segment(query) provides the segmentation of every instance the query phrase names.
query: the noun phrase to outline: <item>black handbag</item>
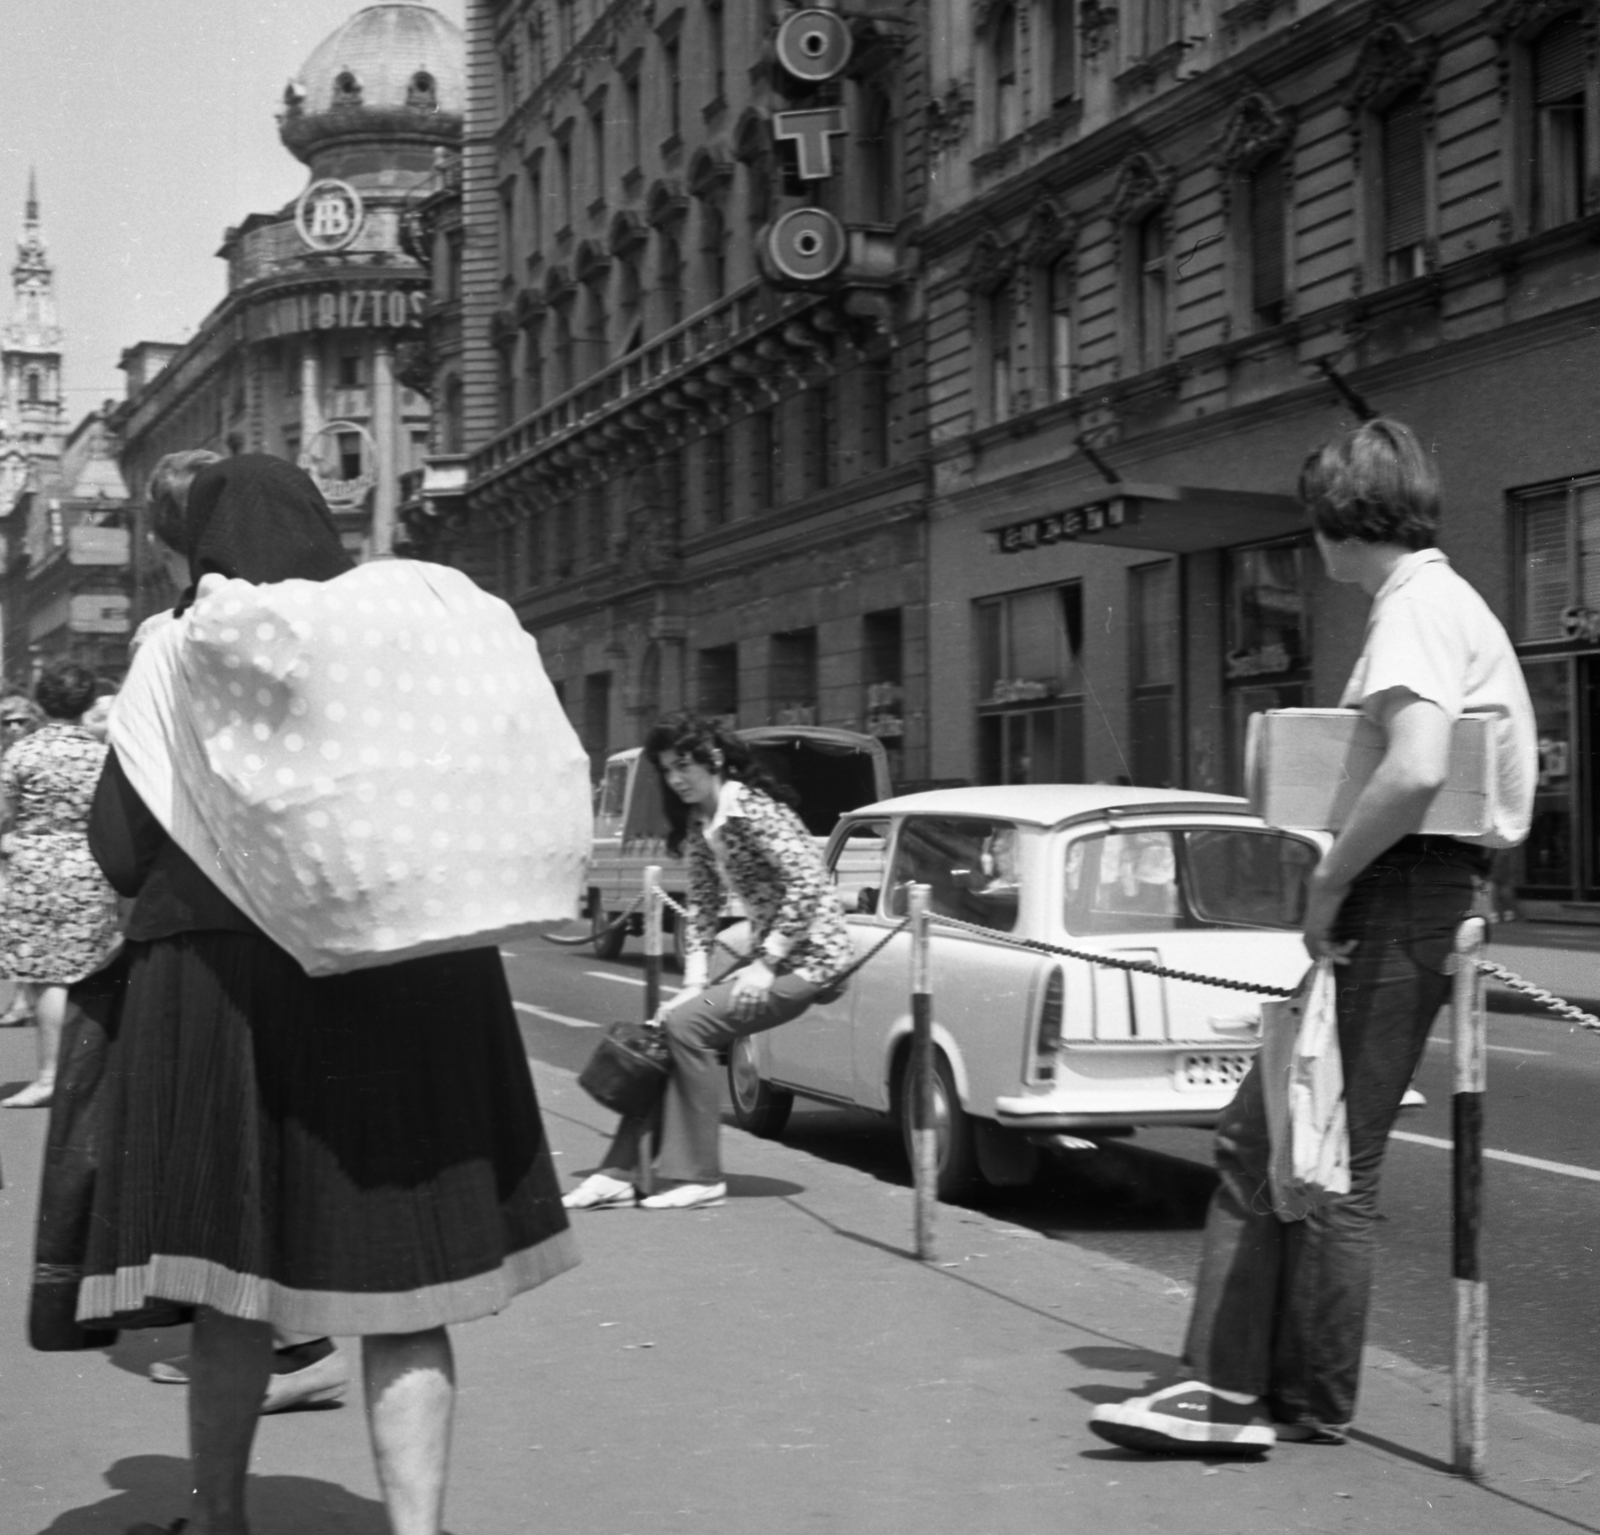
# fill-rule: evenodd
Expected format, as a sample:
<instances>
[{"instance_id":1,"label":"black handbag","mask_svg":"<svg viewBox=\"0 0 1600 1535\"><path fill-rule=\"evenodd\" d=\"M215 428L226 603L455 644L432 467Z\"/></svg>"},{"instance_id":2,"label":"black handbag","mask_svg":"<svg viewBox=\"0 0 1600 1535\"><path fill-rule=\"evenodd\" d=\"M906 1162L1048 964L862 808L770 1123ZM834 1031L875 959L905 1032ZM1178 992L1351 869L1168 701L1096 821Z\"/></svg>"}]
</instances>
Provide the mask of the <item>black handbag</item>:
<instances>
[{"instance_id":1,"label":"black handbag","mask_svg":"<svg viewBox=\"0 0 1600 1535\"><path fill-rule=\"evenodd\" d=\"M616 1022L610 1026L578 1078L579 1085L603 1106L625 1117L652 1116L662 1097L671 1068L671 1056L664 1028L640 1022Z\"/></svg>"}]
</instances>

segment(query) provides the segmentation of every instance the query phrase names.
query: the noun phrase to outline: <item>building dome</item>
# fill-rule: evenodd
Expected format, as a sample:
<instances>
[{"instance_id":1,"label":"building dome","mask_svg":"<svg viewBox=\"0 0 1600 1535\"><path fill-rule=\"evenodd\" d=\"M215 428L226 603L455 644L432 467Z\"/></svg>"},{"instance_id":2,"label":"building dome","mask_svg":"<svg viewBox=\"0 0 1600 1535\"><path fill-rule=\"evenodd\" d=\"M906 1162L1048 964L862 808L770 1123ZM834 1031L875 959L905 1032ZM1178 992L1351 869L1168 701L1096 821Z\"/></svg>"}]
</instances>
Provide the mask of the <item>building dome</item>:
<instances>
[{"instance_id":1,"label":"building dome","mask_svg":"<svg viewBox=\"0 0 1600 1535\"><path fill-rule=\"evenodd\" d=\"M355 138L414 136L445 142L458 139L465 101L465 51L463 33L453 22L429 6L412 3L375 4L359 11L323 40L285 89L279 129L286 147L306 162L333 142Z\"/></svg>"}]
</instances>

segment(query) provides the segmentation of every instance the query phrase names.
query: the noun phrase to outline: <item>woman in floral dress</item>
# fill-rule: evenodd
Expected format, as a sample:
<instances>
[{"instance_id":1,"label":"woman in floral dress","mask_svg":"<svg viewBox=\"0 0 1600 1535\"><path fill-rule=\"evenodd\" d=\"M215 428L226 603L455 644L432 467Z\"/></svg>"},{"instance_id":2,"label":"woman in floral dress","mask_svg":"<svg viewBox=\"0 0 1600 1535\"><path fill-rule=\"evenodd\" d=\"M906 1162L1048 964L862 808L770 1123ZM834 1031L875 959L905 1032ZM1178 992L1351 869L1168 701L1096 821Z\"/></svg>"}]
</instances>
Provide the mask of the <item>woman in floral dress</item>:
<instances>
[{"instance_id":1,"label":"woman in floral dress","mask_svg":"<svg viewBox=\"0 0 1600 1535\"><path fill-rule=\"evenodd\" d=\"M68 986L99 969L118 946L117 899L89 850L86 833L89 812L106 755L107 746L81 725L82 716L95 700L96 677L84 667L68 661L46 670L36 686L35 699L46 718L41 727L11 746L0 760L0 792L3 796L7 862L4 897L0 902L0 961L10 979L36 987L35 1018L39 1029L36 1081L0 1103L11 1108L47 1106L52 1096Z\"/></svg>"}]
</instances>

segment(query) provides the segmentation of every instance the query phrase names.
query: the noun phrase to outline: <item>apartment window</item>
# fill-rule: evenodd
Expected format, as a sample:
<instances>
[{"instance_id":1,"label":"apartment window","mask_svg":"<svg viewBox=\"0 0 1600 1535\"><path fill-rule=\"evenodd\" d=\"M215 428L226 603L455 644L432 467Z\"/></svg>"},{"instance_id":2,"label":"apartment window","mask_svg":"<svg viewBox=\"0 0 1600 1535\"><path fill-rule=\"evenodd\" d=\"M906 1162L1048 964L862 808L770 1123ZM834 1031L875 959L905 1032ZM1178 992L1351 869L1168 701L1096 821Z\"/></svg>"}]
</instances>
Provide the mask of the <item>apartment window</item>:
<instances>
[{"instance_id":1,"label":"apartment window","mask_svg":"<svg viewBox=\"0 0 1600 1535\"><path fill-rule=\"evenodd\" d=\"M302 353L298 347L290 346L285 349L283 354L284 392L287 396L299 396L302 391Z\"/></svg>"},{"instance_id":2,"label":"apartment window","mask_svg":"<svg viewBox=\"0 0 1600 1535\"><path fill-rule=\"evenodd\" d=\"M1129 767L1135 785L1155 787L1175 787L1177 780L1178 593L1176 561L1168 559L1159 563L1135 567L1128 571L1130 640L1130 734Z\"/></svg>"},{"instance_id":3,"label":"apartment window","mask_svg":"<svg viewBox=\"0 0 1600 1535\"><path fill-rule=\"evenodd\" d=\"M882 741L890 756L891 778L898 782L904 729L904 692L903 619L901 610L897 608L870 612L863 616L862 645L863 720L865 730Z\"/></svg>"},{"instance_id":4,"label":"apartment window","mask_svg":"<svg viewBox=\"0 0 1600 1535\"><path fill-rule=\"evenodd\" d=\"M819 716L817 631L812 627L798 630L774 634L771 638L769 688L773 722L782 725L816 725Z\"/></svg>"},{"instance_id":5,"label":"apartment window","mask_svg":"<svg viewBox=\"0 0 1600 1535\"><path fill-rule=\"evenodd\" d=\"M551 393L557 396L572 388L576 382L574 356L574 341L571 304L570 300L551 310L551 323L553 330L553 343L551 351L552 368Z\"/></svg>"},{"instance_id":6,"label":"apartment window","mask_svg":"<svg viewBox=\"0 0 1600 1535\"><path fill-rule=\"evenodd\" d=\"M1427 226L1426 143L1428 112L1426 101L1419 95L1412 95L1391 106L1381 118L1384 281L1393 285L1425 274L1425 243Z\"/></svg>"},{"instance_id":7,"label":"apartment window","mask_svg":"<svg viewBox=\"0 0 1600 1535\"><path fill-rule=\"evenodd\" d=\"M721 0L709 0L706 9L706 33L711 101L715 103L724 100L726 87L726 49L724 5Z\"/></svg>"},{"instance_id":8,"label":"apartment window","mask_svg":"<svg viewBox=\"0 0 1600 1535\"><path fill-rule=\"evenodd\" d=\"M336 388L343 390L353 390L362 388L364 384L363 356L358 352L346 352L339 355L336 367Z\"/></svg>"},{"instance_id":9,"label":"apartment window","mask_svg":"<svg viewBox=\"0 0 1600 1535\"><path fill-rule=\"evenodd\" d=\"M557 33L558 49L563 56L575 46L577 32L576 0L556 0Z\"/></svg>"},{"instance_id":10,"label":"apartment window","mask_svg":"<svg viewBox=\"0 0 1600 1535\"><path fill-rule=\"evenodd\" d=\"M889 358L870 358L864 362L860 375L860 466L867 472L888 467L891 456L891 425L892 375Z\"/></svg>"},{"instance_id":11,"label":"apartment window","mask_svg":"<svg viewBox=\"0 0 1600 1535\"><path fill-rule=\"evenodd\" d=\"M708 434L702 441L701 447L703 475L703 524L709 528L723 526L730 518L730 491L727 432L720 430Z\"/></svg>"},{"instance_id":12,"label":"apartment window","mask_svg":"<svg viewBox=\"0 0 1600 1535\"><path fill-rule=\"evenodd\" d=\"M863 87L859 110L861 126L859 141L860 204L862 218L868 223L893 224L899 215L899 189L896 170L895 116L889 92L878 84Z\"/></svg>"},{"instance_id":13,"label":"apartment window","mask_svg":"<svg viewBox=\"0 0 1600 1535\"><path fill-rule=\"evenodd\" d=\"M751 460L751 483L753 508L757 514L768 510L780 502L782 481L781 440L773 407L769 406L755 412L750 416L748 425Z\"/></svg>"},{"instance_id":14,"label":"apartment window","mask_svg":"<svg viewBox=\"0 0 1600 1535\"><path fill-rule=\"evenodd\" d=\"M642 109L640 76L635 70L623 78L623 89L627 163L628 170L637 170L642 164Z\"/></svg>"},{"instance_id":15,"label":"apartment window","mask_svg":"<svg viewBox=\"0 0 1600 1535\"><path fill-rule=\"evenodd\" d=\"M1251 310L1257 327L1271 327L1282 322L1286 314L1285 258L1287 190L1286 159L1280 151L1264 157L1248 177L1250 298Z\"/></svg>"},{"instance_id":16,"label":"apartment window","mask_svg":"<svg viewBox=\"0 0 1600 1535\"><path fill-rule=\"evenodd\" d=\"M1160 367L1166 361L1168 302L1168 247L1164 210L1158 210L1147 215L1134 226L1134 243L1136 254L1135 290L1136 312L1135 320L1137 364L1144 370Z\"/></svg>"},{"instance_id":17,"label":"apartment window","mask_svg":"<svg viewBox=\"0 0 1600 1535\"><path fill-rule=\"evenodd\" d=\"M526 409L531 412L544 404L543 374L543 353L544 315L535 315L523 326L523 374Z\"/></svg>"},{"instance_id":18,"label":"apartment window","mask_svg":"<svg viewBox=\"0 0 1600 1535\"><path fill-rule=\"evenodd\" d=\"M496 414L499 427L509 426L515 418L515 341L509 338L500 342L495 348Z\"/></svg>"},{"instance_id":19,"label":"apartment window","mask_svg":"<svg viewBox=\"0 0 1600 1535\"><path fill-rule=\"evenodd\" d=\"M669 136L674 139L680 138L682 130L682 79L681 40L675 36L663 42L663 70L666 99L666 119Z\"/></svg>"},{"instance_id":20,"label":"apartment window","mask_svg":"<svg viewBox=\"0 0 1600 1535\"><path fill-rule=\"evenodd\" d=\"M1083 637L1082 589L1077 582L985 599L975 604L974 616L978 675L977 725L980 775L983 783L1081 782L1084 775L1084 731L1080 661Z\"/></svg>"},{"instance_id":21,"label":"apartment window","mask_svg":"<svg viewBox=\"0 0 1600 1535\"><path fill-rule=\"evenodd\" d=\"M706 289L709 299L714 301L725 296L728 289L728 236L725 219L720 208L710 201L702 201L700 208L700 235L701 257Z\"/></svg>"},{"instance_id":22,"label":"apartment window","mask_svg":"<svg viewBox=\"0 0 1600 1535\"><path fill-rule=\"evenodd\" d=\"M831 379L806 389L799 396L803 437L803 494L812 494L834 484L837 419L837 383Z\"/></svg>"},{"instance_id":23,"label":"apartment window","mask_svg":"<svg viewBox=\"0 0 1600 1535\"><path fill-rule=\"evenodd\" d=\"M511 273L514 268L517 242L515 220L515 182L509 179L501 185L499 200L499 242L500 264L502 275Z\"/></svg>"},{"instance_id":24,"label":"apartment window","mask_svg":"<svg viewBox=\"0 0 1600 1535\"><path fill-rule=\"evenodd\" d=\"M1142 36L1141 56L1151 57L1178 40L1179 0L1142 0L1140 12Z\"/></svg>"},{"instance_id":25,"label":"apartment window","mask_svg":"<svg viewBox=\"0 0 1600 1535\"><path fill-rule=\"evenodd\" d=\"M681 247L676 235L662 232L659 239L658 262L658 283L664 328L671 328L682 321L685 312Z\"/></svg>"},{"instance_id":26,"label":"apartment window","mask_svg":"<svg viewBox=\"0 0 1600 1535\"><path fill-rule=\"evenodd\" d=\"M1047 0L1050 59L1049 85L1052 104L1058 107L1077 96L1076 0Z\"/></svg>"},{"instance_id":27,"label":"apartment window","mask_svg":"<svg viewBox=\"0 0 1600 1535\"><path fill-rule=\"evenodd\" d=\"M704 648L698 652L696 671L697 708L699 713L733 724L737 720L739 701L737 647L731 644Z\"/></svg>"},{"instance_id":28,"label":"apartment window","mask_svg":"<svg viewBox=\"0 0 1600 1535\"><path fill-rule=\"evenodd\" d=\"M620 341L618 356L626 356L638 350L643 341L642 289L637 252L618 257L618 321Z\"/></svg>"},{"instance_id":29,"label":"apartment window","mask_svg":"<svg viewBox=\"0 0 1600 1535\"><path fill-rule=\"evenodd\" d=\"M1015 398L1013 363L1015 320L1014 296L1008 279L985 296L983 301L988 362L988 395L989 417L992 422L1004 421L1014 414Z\"/></svg>"},{"instance_id":30,"label":"apartment window","mask_svg":"<svg viewBox=\"0 0 1600 1535\"><path fill-rule=\"evenodd\" d=\"M338 432L336 436L336 448L340 479L346 482L356 480L361 476L363 464L363 448L361 434L356 432Z\"/></svg>"},{"instance_id":31,"label":"apartment window","mask_svg":"<svg viewBox=\"0 0 1600 1535\"><path fill-rule=\"evenodd\" d=\"M591 183L595 198L604 198L608 184L606 145L606 119L603 93L589 110Z\"/></svg>"},{"instance_id":32,"label":"apartment window","mask_svg":"<svg viewBox=\"0 0 1600 1535\"><path fill-rule=\"evenodd\" d=\"M543 162L541 156L535 155L526 163L527 193L527 221L530 252L537 253L541 248L543 240L544 202Z\"/></svg>"},{"instance_id":33,"label":"apartment window","mask_svg":"<svg viewBox=\"0 0 1600 1535\"><path fill-rule=\"evenodd\" d=\"M1537 35L1530 48L1534 121L1534 163L1531 181L1533 229L1550 229L1580 217L1584 209L1587 74L1585 28L1579 16L1562 17Z\"/></svg>"},{"instance_id":34,"label":"apartment window","mask_svg":"<svg viewBox=\"0 0 1600 1535\"><path fill-rule=\"evenodd\" d=\"M1040 292L1043 302L1039 334L1042 392L1043 399L1054 402L1069 399L1073 392L1074 341L1073 308L1075 285L1075 264L1071 254L1059 256L1040 271Z\"/></svg>"},{"instance_id":35,"label":"apartment window","mask_svg":"<svg viewBox=\"0 0 1600 1535\"><path fill-rule=\"evenodd\" d=\"M993 20L990 44L992 67L992 137L997 141L1008 139L1021 129L1021 98L1018 68L1018 18L1015 4L1005 4L999 8Z\"/></svg>"},{"instance_id":36,"label":"apartment window","mask_svg":"<svg viewBox=\"0 0 1600 1535\"><path fill-rule=\"evenodd\" d=\"M570 132L557 138L556 146L559 181L558 195L560 199L562 229L569 231L574 221L575 193L574 158Z\"/></svg>"},{"instance_id":37,"label":"apartment window","mask_svg":"<svg viewBox=\"0 0 1600 1535\"><path fill-rule=\"evenodd\" d=\"M536 16L528 22L526 30L526 50L531 86L537 86L544 78L548 70L546 55L546 38L541 17Z\"/></svg>"}]
</instances>

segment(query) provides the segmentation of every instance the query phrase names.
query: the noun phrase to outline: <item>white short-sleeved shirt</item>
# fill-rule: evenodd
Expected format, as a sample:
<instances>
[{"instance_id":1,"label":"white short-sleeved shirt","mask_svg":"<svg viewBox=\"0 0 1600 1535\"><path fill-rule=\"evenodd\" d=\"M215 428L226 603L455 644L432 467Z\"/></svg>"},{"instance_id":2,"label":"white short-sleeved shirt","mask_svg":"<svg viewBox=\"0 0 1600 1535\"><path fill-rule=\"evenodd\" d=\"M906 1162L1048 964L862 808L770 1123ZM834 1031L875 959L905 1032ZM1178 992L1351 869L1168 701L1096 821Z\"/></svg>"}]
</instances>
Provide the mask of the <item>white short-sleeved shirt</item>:
<instances>
[{"instance_id":1,"label":"white short-sleeved shirt","mask_svg":"<svg viewBox=\"0 0 1600 1535\"><path fill-rule=\"evenodd\" d=\"M1452 722L1466 712L1489 714L1494 723L1498 790L1493 831L1461 841L1492 847L1516 846L1528 836L1537 774L1537 733L1534 712L1520 665L1506 631L1478 592L1452 569L1444 552L1433 548L1411 552L1400 561L1374 598L1363 649L1341 698L1341 706L1368 709L1379 695L1398 687L1441 707Z\"/></svg>"}]
</instances>

